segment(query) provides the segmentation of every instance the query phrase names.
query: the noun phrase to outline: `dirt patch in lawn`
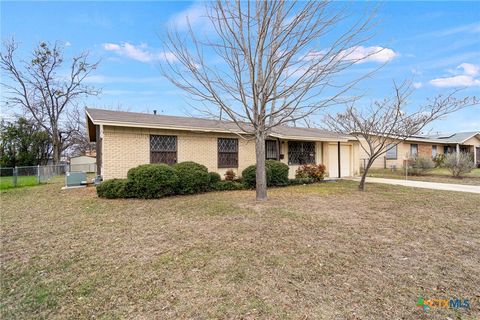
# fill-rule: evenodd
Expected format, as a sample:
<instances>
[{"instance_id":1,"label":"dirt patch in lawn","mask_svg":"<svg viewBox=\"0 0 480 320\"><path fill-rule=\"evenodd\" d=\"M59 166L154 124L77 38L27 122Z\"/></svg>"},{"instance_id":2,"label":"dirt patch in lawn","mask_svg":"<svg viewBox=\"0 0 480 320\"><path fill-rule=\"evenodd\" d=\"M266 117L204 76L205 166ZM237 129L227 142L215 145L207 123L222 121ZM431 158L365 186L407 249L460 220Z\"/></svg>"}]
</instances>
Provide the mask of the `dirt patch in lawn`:
<instances>
[{"instance_id":1,"label":"dirt patch in lawn","mask_svg":"<svg viewBox=\"0 0 480 320\"><path fill-rule=\"evenodd\" d=\"M252 191L220 192L155 200L107 200L97 198L93 189L59 191L59 184L5 191L1 194L2 268L2 318L149 318L170 319L187 318L290 319L475 319L479 317L480 279L480 199L477 195L405 188L395 186L372 184L365 193L357 192L355 182L344 181L269 190L270 201L263 203L256 202ZM472 306L469 310L437 309L424 311L415 306L419 297L427 299L469 298Z\"/></svg>"}]
</instances>

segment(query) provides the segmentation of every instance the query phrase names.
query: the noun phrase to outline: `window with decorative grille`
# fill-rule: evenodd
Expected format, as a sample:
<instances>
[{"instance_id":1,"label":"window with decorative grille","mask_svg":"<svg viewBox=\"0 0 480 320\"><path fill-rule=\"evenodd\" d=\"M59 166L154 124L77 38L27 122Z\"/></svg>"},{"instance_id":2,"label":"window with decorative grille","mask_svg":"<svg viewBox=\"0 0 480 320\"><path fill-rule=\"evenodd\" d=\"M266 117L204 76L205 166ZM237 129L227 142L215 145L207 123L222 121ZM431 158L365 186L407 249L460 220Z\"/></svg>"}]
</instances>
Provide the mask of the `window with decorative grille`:
<instances>
[{"instance_id":1,"label":"window with decorative grille","mask_svg":"<svg viewBox=\"0 0 480 320\"><path fill-rule=\"evenodd\" d=\"M290 165L313 164L315 164L315 142L295 141L288 141L288 162Z\"/></svg>"},{"instance_id":2,"label":"window with decorative grille","mask_svg":"<svg viewBox=\"0 0 480 320\"><path fill-rule=\"evenodd\" d=\"M278 160L277 141L273 140L267 140L265 141L266 145L266 159L269 160Z\"/></svg>"},{"instance_id":3,"label":"window with decorative grille","mask_svg":"<svg viewBox=\"0 0 480 320\"><path fill-rule=\"evenodd\" d=\"M175 164L177 161L177 136L154 135L150 135L150 163L156 163Z\"/></svg>"},{"instance_id":4,"label":"window with decorative grille","mask_svg":"<svg viewBox=\"0 0 480 320\"><path fill-rule=\"evenodd\" d=\"M218 168L234 168L238 167L238 139L230 138L218 138Z\"/></svg>"}]
</instances>

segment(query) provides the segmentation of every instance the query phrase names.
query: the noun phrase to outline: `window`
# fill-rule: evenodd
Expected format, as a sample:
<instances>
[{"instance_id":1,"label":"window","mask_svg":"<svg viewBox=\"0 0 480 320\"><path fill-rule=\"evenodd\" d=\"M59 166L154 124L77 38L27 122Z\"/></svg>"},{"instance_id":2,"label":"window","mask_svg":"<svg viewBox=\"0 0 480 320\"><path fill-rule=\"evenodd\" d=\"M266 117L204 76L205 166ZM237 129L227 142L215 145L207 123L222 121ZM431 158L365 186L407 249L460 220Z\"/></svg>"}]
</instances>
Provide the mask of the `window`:
<instances>
[{"instance_id":1,"label":"window","mask_svg":"<svg viewBox=\"0 0 480 320\"><path fill-rule=\"evenodd\" d=\"M150 163L156 163L175 164L177 161L177 136L151 135L150 138Z\"/></svg>"},{"instance_id":2,"label":"window","mask_svg":"<svg viewBox=\"0 0 480 320\"><path fill-rule=\"evenodd\" d=\"M273 140L266 140L266 159L269 160L277 160L278 158L278 146L277 141Z\"/></svg>"},{"instance_id":3,"label":"window","mask_svg":"<svg viewBox=\"0 0 480 320\"><path fill-rule=\"evenodd\" d=\"M432 145L432 157L435 157L437 154L437 147L436 145Z\"/></svg>"},{"instance_id":4,"label":"window","mask_svg":"<svg viewBox=\"0 0 480 320\"><path fill-rule=\"evenodd\" d=\"M395 144L389 144L387 145L386 154L386 159L388 160L392 160L397 159L397 145Z\"/></svg>"},{"instance_id":5,"label":"window","mask_svg":"<svg viewBox=\"0 0 480 320\"><path fill-rule=\"evenodd\" d=\"M410 151L410 155L413 156L417 156L418 154L418 144L411 144Z\"/></svg>"},{"instance_id":6,"label":"window","mask_svg":"<svg viewBox=\"0 0 480 320\"><path fill-rule=\"evenodd\" d=\"M228 138L218 138L218 168L234 168L238 167L238 139Z\"/></svg>"},{"instance_id":7,"label":"window","mask_svg":"<svg viewBox=\"0 0 480 320\"><path fill-rule=\"evenodd\" d=\"M290 165L309 164L315 164L315 142L289 141L288 144L288 162Z\"/></svg>"}]
</instances>

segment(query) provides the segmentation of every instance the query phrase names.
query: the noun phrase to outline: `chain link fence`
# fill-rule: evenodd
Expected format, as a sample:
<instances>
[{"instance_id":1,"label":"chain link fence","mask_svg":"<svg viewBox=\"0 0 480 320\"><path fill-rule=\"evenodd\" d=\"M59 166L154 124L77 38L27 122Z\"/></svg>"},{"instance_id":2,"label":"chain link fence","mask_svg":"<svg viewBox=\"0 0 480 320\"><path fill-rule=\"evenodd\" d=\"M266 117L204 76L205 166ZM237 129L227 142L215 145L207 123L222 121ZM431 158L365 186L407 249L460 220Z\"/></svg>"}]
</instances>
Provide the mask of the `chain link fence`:
<instances>
[{"instance_id":1,"label":"chain link fence","mask_svg":"<svg viewBox=\"0 0 480 320\"><path fill-rule=\"evenodd\" d=\"M60 165L32 166L13 167L0 167L0 189L5 189L26 186L30 186L48 182L50 180L54 177L64 175L69 168L68 165L64 164Z\"/></svg>"}]
</instances>

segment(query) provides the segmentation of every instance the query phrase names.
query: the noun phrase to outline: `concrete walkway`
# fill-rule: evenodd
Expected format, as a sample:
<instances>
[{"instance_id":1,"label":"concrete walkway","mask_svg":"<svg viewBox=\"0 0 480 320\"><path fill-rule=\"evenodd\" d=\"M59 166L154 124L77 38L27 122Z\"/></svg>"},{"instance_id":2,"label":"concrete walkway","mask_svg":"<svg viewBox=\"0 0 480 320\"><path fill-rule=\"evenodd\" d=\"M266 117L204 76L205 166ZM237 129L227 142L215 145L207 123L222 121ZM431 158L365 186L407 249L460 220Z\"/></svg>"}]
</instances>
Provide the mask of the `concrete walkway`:
<instances>
[{"instance_id":1,"label":"concrete walkway","mask_svg":"<svg viewBox=\"0 0 480 320\"><path fill-rule=\"evenodd\" d=\"M441 183L430 182L416 181L411 180L391 179L381 178L367 177L366 180L367 183L380 183L387 184L404 186L420 188L432 189L450 191L467 192L480 194L480 186L455 184ZM360 181L360 178L355 177L349 180Z\"/></svg>"}]
</instances>

